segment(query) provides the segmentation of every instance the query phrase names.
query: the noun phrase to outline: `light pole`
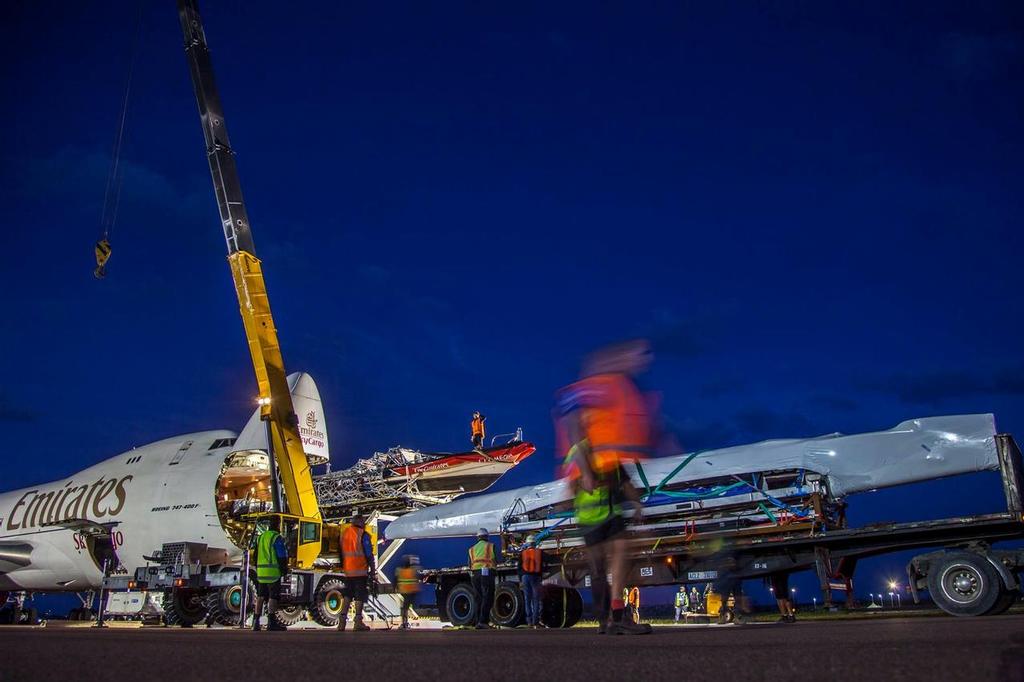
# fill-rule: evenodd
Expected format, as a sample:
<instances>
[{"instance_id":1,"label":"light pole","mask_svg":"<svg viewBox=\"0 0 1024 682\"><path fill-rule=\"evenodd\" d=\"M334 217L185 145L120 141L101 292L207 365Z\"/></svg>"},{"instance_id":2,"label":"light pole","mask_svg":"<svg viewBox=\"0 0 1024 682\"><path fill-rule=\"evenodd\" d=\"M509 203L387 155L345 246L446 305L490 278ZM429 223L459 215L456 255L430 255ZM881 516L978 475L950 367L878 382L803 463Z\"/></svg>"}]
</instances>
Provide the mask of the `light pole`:
<instances>
[{"instance_id":1,"label":"light pole","mask_svg":"<svg viewBox=\"0 0 1024 682\"><path fill-rule=\"evenodd\" d=\"M890 600L890 607L893 608L895 607L895 603L894 594L893 592L889 592Z\"/></svg>"},{"instance_id":2,"label":"light pole","mask_svg":"<svg viewBox=\"0 0 1024 682\"><path fill-rule=\"evenodd\" d=\"M813 605L813 610L816 611L816 597L812 597Z\"/></svg>"},{"instance_id":3,"label":"light pole","mask_svg":"<svg viewBox=\"0 0 1024 682\"><path fill-rule=\"evenodd\" d=\"M874 597L875 597L874 593L869 593L869 596L871 601L871 605L874 606Z\"/></svg>"}]
</instances>

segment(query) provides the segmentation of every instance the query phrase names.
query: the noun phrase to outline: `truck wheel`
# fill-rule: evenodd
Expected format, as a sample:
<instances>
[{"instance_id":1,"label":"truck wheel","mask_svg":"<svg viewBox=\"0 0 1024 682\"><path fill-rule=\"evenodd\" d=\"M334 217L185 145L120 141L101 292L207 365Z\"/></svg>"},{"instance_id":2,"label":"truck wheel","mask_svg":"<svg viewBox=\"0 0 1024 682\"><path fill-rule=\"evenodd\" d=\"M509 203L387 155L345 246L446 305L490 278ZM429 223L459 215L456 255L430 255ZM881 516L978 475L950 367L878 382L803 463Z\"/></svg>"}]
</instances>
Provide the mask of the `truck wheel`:
<instances>
[{"instance_id":1,"label":"truck wheel","mask_svg":"<svg viewBox=\"0 0 1024 682\"><path fill-rule=\"evenodd\" d=\"M510 582L502 582L496 589L494 597L494 603L490 614L491 622L501 627L514 628L525 622L525 597L517 584Z\"/></svg>"},{"instance_id":2,"label":"truck wheel","mask_svg":"<svg viewBox=\"0 0 1024 682\"><path fill-rule=\"evenodd\" d=\"M541 597L541 609L540 620L547 628L570 628L578 622L583 612L583 601L579 591L573 588L566 588L554 586L544 587Z\"/></svg>"},{"instance_id":3,"label":"truck wheel","mask_svg":"<svg viewBox=\"0 0 1024 682\"><path fill-rule=\"evenodd\" d=\"M1021 593L1017 590L1003 590L993 607L983 615L989 616L994 615L1001 615L1007 611L1020 599Z\"/></svg>"},{"instance_id":4,"label":"truck wheel","mask_svg":"<svg viewBox=\"0 0 1024 682\"><path fill-rule=\"evenodd\" d=\"M188 628L203 621L207 614L207 609L199 592L192 589L175 589L163 594L163 604L165 623L169 626L178 626Z\"/></svg>"},{"instance_id":5,"label":"truck wheel","mask_svg":"<svg viewBox=\"0 0 1024 682\"><path fill-rule=\"evenodd\" d=\"M316 591L310 613L311 618L317 623L324 626L333 627L337 626L340 618L343 596L341 590L343 581L335 579L322 580Z\"/></svg>"},{"instance_id":6,"label":"truck wheel","mask_svg":"<svg viewBox=\"0 0 1024 682\"><path fill-rule=\"evenodd\" d=\"M24 625L39 625L39 620L37 608L31 607L23 609L22 613L24 618Z\"/></svg>"},{"instance_id":7,"label":"truck wheel","mask_svg":"<svg viewBox=\"0 0 1024 682\"><path fill-rule=\"evenodd\" d=\"M446 600L446 609L452 626L466 626L476 623L479 609L479 597L470 584L462 583L451 589Z\"/></svg>"},{"instance_id":8,"label":"truck wheel","mask_svg":"<svg viewBox=\"0 0 1024 682\"><path fill-rule=\"evenodd\" d=\"M289 626L296 624L301 620L305 610L302 606L296 605L288 605L290 606L279 607L271 616L278 625Z\"/></svg>"},{"instance_id":9,"label":"truck wheel","mask_svg":"<svg viewBox=\"0 0 1024 682\"><path fill-rule=\"evenodd\" d=\"M941 609L954 616L978 616L983 615L995 607L1003 588L1000 577L988 561L984 557L968 552L952 552L943 556L930 567L927 580L929 592L933 600Z\"/></svg>"},{"instance_id":10,"label":"truck wheel","mask_svg":"<svg viewBox=\"0 0 1024 682\"><path fill-rule=\"evenodd\" d=\"M210 618L218 624L234 628L240 624L240 618L243 589L241 585L234 585L212 591L205 598L205 604ZM255 597L255 591L250 581L246 580L245 586L248 591L247 600L247 607L251 610Z\"/></svg>"}]
</instances>

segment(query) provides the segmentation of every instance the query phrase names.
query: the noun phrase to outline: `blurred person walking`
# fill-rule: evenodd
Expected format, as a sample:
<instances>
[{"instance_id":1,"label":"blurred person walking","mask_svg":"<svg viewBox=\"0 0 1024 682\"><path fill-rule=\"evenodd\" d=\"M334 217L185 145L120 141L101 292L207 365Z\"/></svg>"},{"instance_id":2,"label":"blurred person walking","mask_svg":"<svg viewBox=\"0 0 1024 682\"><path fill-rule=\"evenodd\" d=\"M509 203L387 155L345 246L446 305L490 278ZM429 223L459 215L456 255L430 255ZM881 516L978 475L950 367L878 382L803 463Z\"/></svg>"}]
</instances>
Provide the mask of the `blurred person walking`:
<instances>
[{"instance_id":1,"label":"blurred person walking","mask_svg":"<svg viewBox=\"0 0 1024 682\"><path fill-rule=\"evenodd\" d=\"M556 397L556 415L559 421L560 438L568 447L562 471L574 496L574 508L590 561L594 602L599 624L599 634L650 634L651 626L638 624L624 617L625 603L621 597L628 566L624 535L627 525L622 508L624 504L634 508L633 523L642 521L642 505L639 494L622 467L624 463L638 461L650 453L652 445L652 421L648 405L633 379L648 368L651 360L650 347L646 341L634 340L602 349L592 354L584 363L581 379L561 390ZM611 573L610 595L605 576Z\"/></svg>"}]
</instances>

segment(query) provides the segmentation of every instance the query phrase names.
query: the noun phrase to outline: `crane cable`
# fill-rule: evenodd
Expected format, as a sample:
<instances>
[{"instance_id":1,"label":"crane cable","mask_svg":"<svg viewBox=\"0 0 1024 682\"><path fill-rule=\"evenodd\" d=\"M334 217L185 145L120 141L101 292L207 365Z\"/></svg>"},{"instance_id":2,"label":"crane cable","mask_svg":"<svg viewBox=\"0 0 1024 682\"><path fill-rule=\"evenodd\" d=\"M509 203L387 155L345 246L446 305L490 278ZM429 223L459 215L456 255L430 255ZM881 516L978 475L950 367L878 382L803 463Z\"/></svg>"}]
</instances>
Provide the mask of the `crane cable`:
<instances>
[{"instance_id":1,"label":"crane cable","mask_svg":"<svg viewBox=\"0 0 1024 682\"><path fill-rule=\"evenodd\" d=\"M111 255L110 235L117 221L123 177L120 159L125 137L126 124L135 64L139 48L143 13L143 0L139 1L135 30L129 63L128 71L115 139L112 151L110 168L108 173L101 212L100 226L102 231L100 240L93 246L97 266L94 271L94 275L98 280L105 277L105 266Z\"/></svg>"}]
</instances>

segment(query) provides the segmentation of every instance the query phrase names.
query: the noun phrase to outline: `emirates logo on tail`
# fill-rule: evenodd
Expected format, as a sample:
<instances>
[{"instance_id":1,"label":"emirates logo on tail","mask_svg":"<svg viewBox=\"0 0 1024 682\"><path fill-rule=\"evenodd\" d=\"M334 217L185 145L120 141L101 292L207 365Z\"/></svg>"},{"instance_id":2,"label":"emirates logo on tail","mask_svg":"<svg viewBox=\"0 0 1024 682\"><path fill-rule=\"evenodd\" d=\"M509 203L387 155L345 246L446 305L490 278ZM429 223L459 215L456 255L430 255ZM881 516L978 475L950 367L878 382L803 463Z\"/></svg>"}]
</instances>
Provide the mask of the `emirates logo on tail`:
<instances>
[{"instance_id":1,"label":"emirates logo on tail","mask_svg":"<svg viewBox=\"0 0 1024 682\"><path fill-rule=\"evenodd\" d=\"M307 427L311 429L315 429L317 425L318 421L315 411L311 410L307 414L305 418L305 423Z\"/></svg>"}]
</instances>

